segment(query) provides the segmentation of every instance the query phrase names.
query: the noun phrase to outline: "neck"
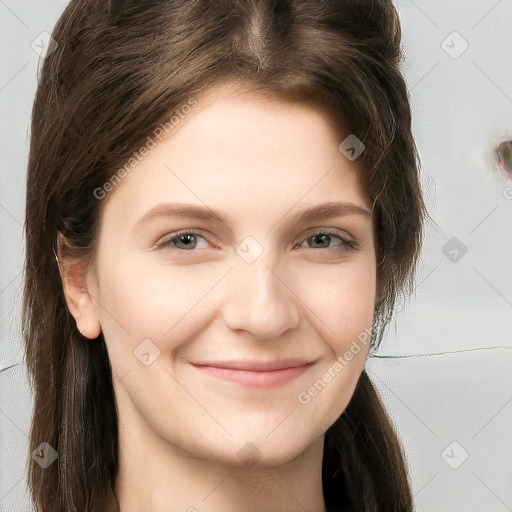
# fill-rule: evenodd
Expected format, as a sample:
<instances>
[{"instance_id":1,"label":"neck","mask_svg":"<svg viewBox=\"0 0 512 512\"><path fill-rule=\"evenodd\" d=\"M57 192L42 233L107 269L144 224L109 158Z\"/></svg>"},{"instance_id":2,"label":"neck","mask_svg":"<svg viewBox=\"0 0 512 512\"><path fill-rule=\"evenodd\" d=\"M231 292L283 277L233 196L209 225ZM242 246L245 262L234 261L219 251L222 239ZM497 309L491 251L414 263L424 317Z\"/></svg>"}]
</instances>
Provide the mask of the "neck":
<instances>
[{"instance_id":1,"label":"neck","mask_svg":"<svg viewBox=\"0 0 512 512\"><path fill-rule=\"evenodd\" d=\"M282 511L313 512L326 512L322 484L322 461L324 436L320 437L293 460L279 466L255 467L234 466L191 455L180 450L162 438L152 437L149 443L134 443L133 439L147 439L131 423L120 423L119 436L119 470L116 481L115 491L121 512L166 512L170 510L188 512L240 512Z\"/></svg>"}]
</instances>

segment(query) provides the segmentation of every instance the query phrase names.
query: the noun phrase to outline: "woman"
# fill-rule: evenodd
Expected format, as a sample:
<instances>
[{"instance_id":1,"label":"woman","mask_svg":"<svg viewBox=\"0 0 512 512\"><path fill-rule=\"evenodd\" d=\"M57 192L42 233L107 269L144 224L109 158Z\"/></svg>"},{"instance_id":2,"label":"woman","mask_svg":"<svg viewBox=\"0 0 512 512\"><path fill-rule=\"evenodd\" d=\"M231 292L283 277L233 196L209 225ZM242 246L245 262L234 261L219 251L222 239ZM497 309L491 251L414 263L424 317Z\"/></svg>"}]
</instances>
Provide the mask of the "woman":
<instances>
[{"instance_id":1,"label":"woman","mask_svg":"<svg viewBox=\"0 0 512 512\"><path fill-rule=\"evenodd\" d=\"M45 60L34 105L27 185L26 256L23 321L27 365L33 385L35 406L30 439L31 453L37 449L47 461L49 446L58 456L52 464L30 464L29 481L37 511L310 511L413 511L412 498L402 448L364 367L369 350L378 346L399 292L411 291L426 212L418 181L418 157L411 131L411 115L405 82L399 71L401 33L397 14L390 1L137 1L71 0L52 33L59 46Z\"/></svg>"}]
</instances>

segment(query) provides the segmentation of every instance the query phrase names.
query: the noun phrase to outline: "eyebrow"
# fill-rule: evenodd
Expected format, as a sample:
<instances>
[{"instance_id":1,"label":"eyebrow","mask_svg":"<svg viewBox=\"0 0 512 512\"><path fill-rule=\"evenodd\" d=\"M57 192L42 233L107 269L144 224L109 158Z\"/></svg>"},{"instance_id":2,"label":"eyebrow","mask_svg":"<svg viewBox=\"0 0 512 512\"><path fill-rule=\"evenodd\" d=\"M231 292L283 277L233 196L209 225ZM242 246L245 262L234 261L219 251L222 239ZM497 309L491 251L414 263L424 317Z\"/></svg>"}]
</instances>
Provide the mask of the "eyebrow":
<instances>
[{"instance_id":1,"label":"eyebrow","mask_svg":"<svg viewBox=\"0 0 512 512\"><path fill-rule=\"evenodd\" d=\"M156 206L144 214L136 224L133 229L134 230L139 226L158 218L169 218L173 217L192 218L200 220L213 220L227 225L228 224L221 213L205 206L183 203L164 203ZM305 222L315 220L319 220L338 216L359 215L367 217L371 217L372 213L366 208L351 202L331 201L312 206L303 210L293 218L293 222Z\"/></svg>"}]
</instances>

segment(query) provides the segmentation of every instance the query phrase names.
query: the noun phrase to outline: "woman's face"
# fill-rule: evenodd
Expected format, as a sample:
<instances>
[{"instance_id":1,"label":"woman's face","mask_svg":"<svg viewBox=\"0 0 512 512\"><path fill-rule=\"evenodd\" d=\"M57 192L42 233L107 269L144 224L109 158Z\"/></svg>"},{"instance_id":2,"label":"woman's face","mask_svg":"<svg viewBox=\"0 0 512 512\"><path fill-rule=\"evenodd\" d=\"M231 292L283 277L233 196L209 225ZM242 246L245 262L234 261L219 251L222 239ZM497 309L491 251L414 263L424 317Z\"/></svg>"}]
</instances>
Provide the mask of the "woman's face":
<instances>
[{"instance_id":1,"label":"woman's face","mask_svg":"<svg viewBox=\"0 0 512 512\"><path fill-rule=\"evenodd\" d=\"M96 258L85 275L92 306L83 298L80 316L84 334L94 338L101 327L111 362L120 426L138 438L160 443L177 453L238 465L265 467L289 462L318 440L346 408L365 363L376 297L376 259L371 215L351 208L371 209L355 175L355 166L337 148L346 136L336 133L326 111L259 98L244 92L237 95L220 88L200 99L193 111L118 184L102 215ZM303 212L327 202L342 202L352 206L333 214L299 220Z\"/></svg>"}]
</instances>

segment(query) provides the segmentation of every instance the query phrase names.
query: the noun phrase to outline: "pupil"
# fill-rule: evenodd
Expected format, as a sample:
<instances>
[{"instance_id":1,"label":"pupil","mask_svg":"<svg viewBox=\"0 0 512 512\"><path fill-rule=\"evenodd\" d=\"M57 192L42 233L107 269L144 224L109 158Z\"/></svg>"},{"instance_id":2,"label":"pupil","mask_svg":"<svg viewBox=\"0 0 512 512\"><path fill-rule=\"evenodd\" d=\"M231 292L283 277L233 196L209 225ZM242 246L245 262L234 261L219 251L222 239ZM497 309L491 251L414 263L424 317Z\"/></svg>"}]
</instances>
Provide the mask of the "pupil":
<instances>
[{"instance_id":1,"label":"pupil","mask_svg":"<svg viewBox=\"0 0 512 512\"><path fill-rule=\"evenodd\" d=\"M322 235L323 234L318 234L314 236L316 239L320 238L324 238L324 239L329 236L324 234ZM319 243L322 244L322 242ZM324 242L325 244L325 239Z\"/></svg>"},{"instance_id":2,"label":"pupil","mask_svg":"<svg viewBox=\"0 0 512 512\"><path fill-rule=\"evenodd\" d=\"M193 235L186 234L188 235L181 235L180 240L181 238L181 241L185 240L185 241L184 245L186 246L191 245L186 242L187 238L189 242L192 238L193 240Z\"/></svg>"}]
</instances>

